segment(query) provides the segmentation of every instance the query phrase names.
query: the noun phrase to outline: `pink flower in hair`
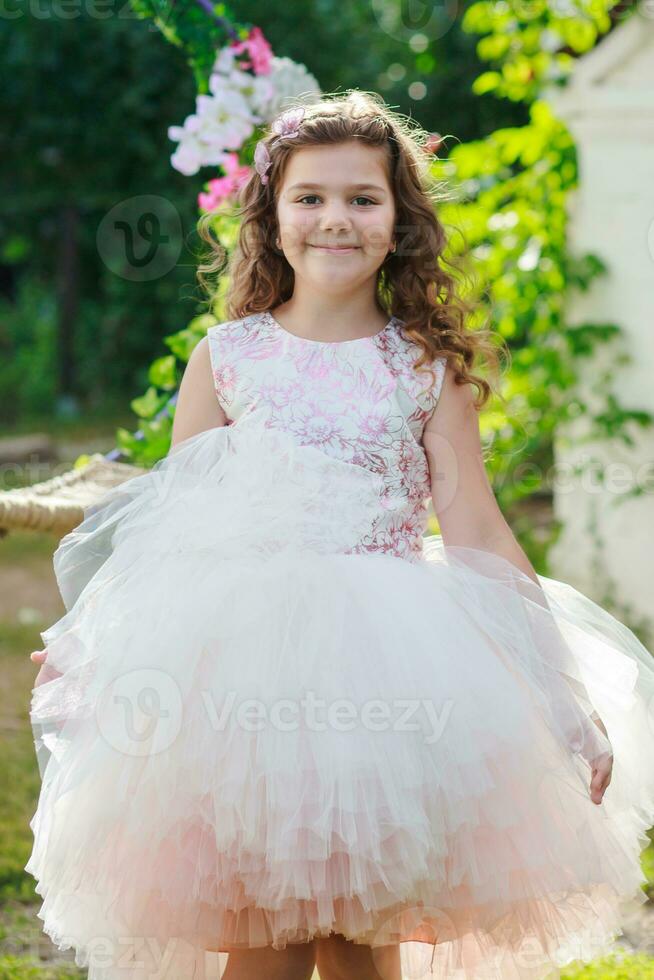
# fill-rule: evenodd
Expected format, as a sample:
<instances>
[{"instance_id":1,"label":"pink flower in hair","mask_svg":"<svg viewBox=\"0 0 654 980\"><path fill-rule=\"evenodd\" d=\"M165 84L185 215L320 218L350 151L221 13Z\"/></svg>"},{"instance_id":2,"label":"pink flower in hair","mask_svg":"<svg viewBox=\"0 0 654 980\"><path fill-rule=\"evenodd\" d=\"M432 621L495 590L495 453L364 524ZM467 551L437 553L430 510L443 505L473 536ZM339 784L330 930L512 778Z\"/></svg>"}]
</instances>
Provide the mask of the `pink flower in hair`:
<instances>
[{"instance_id":1,"label":"pink flower in hair","mask_svg":"<svg viewBox=\"0 0 654 980\"><path fill-rule=\"evenodd\" d=\"M289 109L284 112L273 121L271 128L277 134L278 138L292 138L297 136L299 131L299 126L305 114L305 109L302 105L298 107Z\"/></svg>"},{"instance_id":2,"label":"pink flower in hair","mask_svg":"<svg viewBox=\"0 0 654 980\"><path fill-rule=\"evenodd\" d=\"M285 111L272 122L271 129L276 135L275 140L294 138L298 136L300 124L305 114L305 109L302 105ZM272 163L269 151L263 140L259 140L254 152L255 168L261 179L262 184L268 184L268 171Z\"/></svg>"},{"instance_id":3,"label":"pink flower in hair","mask_svg":"<svg viewBox=\"0 0 654 980\"><path fill-rule=\"evenodd\" d=\"M255 168L260 177L262 184L267 184L269 180L267 172L272 164L269 152L264 142L260 140L255 147L254 156L254 162Z\"/></svg>"}]
</instances>

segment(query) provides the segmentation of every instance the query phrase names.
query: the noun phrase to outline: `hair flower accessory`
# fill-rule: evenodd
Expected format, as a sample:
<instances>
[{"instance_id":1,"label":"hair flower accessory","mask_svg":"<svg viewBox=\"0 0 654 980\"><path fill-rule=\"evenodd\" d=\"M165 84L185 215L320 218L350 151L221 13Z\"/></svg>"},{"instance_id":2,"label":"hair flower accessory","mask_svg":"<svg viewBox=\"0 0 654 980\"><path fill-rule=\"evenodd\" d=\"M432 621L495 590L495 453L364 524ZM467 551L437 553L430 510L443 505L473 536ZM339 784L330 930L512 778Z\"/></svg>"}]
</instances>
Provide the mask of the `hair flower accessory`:
<instances>
[{"instance_id":1,"label":"hair flower accessory","mask_svg":"<svg viewBox=\"0 0 654 980\"><path fill-rule=\"evenodd\" d=\"M254 162L255 168L260 177L262 184L267 184L269 179L267 172L272 163L268 150L263 140L260 140L255 147L254 156Z\"/></svg>"},{"instance_id":2,"label":"hair flower accessory","mask_svg":"<svg viewBox=\"0 0 654 980\"><path fill-rule=\"evenodd\" d=\"M285 111L272 122L271 129L276 135L275 140L295 138L298 134L300 124L305 115L305 109L302 105ZM268 148L262 139L257 143L254 153L254 160L255 168L260 177L262 184L267 184L269 180L268 171L271 166L272 162Z\"/></svg>"},{"instance_id":3,"label":"hair flower accessory","mask_svg":"<svg viewBox=\"0 0 654 980\"><path fill-rule=\"evenodd\" d=\"M278 138L292 138L297 136L299 131L299 126L305 115L305 109L302 105L298 107L289 109L284 112L273 121L271 128Z\"/></svg>"}]
</instances>

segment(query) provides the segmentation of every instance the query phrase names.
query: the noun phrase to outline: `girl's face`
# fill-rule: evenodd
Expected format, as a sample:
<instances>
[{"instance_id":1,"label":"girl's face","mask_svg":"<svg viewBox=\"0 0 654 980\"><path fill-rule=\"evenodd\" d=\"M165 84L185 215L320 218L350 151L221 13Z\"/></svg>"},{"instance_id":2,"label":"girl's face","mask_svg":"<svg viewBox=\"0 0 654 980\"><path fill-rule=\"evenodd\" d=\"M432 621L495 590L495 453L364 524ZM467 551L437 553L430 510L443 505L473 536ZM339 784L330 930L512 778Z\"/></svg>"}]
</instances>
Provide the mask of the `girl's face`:
<instances>
[{"instance_id":1,"label":"girl's face","mask_svg":"<svg viewBox=\"0 0 654 980\"><path fill-rule=\"evenodd\" d=\"M291 154L277 198L277 217L281 247L297 278L314 288L331 293L348 293L371 280L376 281L376 275L394 240L395 203L386 172L386 148L365 146L354 140L341 144L304 147ZM330 252L329 246L338 247Z\"/></svg>"}]
</instances>

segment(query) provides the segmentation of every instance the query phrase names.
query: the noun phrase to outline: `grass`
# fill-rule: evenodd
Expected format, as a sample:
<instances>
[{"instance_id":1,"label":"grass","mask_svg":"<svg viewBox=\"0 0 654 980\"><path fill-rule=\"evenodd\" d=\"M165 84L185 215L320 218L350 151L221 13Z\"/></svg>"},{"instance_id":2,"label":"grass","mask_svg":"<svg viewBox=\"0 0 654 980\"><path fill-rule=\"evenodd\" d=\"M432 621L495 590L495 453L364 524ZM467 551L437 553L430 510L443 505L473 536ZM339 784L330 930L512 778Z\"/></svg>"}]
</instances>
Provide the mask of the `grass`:
<instances>
[{"instance_id":1,"label":"grass","mask_svg":"<svg viewBox=\"0 0 654 980\"><path fill-rule=\"evenodd\" d=\"M52 572L52 554L58 541L51 535L26 532L10 534L0 540L0 576L4 584L0 601L0 683L2 694L0 709L0 782L10 790L0 796L0 980L83 980L87 972L76 967L72 950L58 951L43 932L37 914L42 900L34 891L35 880L23 870L33 845L29 822L35 809L40 783L29 722L29 695L37 670L28 653L41 647L39 631L52 623L63 611ZM579 967L568 967L562 974L562 980L654 980L654 956L625 954L613 955ZM650 883L649 894L654 897L654 844L643 854L643 867ZM26 594L26 583L35 589ZM320 980L316 971L313 980Z\"/></svg>"},{"instance_id":2,"label":"grass","mask_svg":"<svg viewBox=\"0 0 654 980\"><path fill-rule=\"evenodd\" d=\"M643 954L621 957L615 956L603 958L594 963L582 966L577 969L568 970L563 973L563 980L654 980L654 958Z\"/></svg>"},{"instance_id":3,"label":"grass","mask_svg":"<svg viewBox=\"0 0 654 980\"><path fill-rule=\"evenodd\" d=\"M45 965L36 961L24 959L20 957L8 956L0 956L0 980L83 980L87 972L73 966L61 965Z\"/></svg>"}]
</instances>

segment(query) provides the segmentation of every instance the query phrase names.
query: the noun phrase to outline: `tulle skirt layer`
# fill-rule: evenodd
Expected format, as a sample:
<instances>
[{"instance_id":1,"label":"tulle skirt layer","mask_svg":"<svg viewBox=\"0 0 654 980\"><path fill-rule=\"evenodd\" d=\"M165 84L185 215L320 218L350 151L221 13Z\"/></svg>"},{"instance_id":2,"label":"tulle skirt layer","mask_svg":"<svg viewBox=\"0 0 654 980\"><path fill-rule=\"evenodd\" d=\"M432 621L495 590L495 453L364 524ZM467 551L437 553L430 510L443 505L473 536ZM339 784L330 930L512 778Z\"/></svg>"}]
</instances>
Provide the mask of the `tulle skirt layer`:
<instances>
[{"instance_id":1,"label":"tulle skirt layer","mask_svg":"<svg viewBox=\"0 0 654 980\"><path fill-rule=\"evenodd\" d=\"M148 473L113 489L59 545L54 564L67 613L43 634L51 677L32 691L31 717L42 780L28 870L37 881L44 930L60 948L74 948L76 963L89 968L89 980L201 980L218 951L302 942L334 933L376 947L400 942L404 977L485 980L551 977L570 960L595 958L607 950L629 908L645 901L640 855L654 818L654 671L651 657L629 630L569 585L541 578L542 589L506 561L475 549L445 548L439 537L425 538L423 557L415 562L355 548L379 512L379 478L252 423L216 429L184 441ZM600 806L590 800L591 762L614 753L613 777ZM592 719L603 719L609 742Z\"/></svg>"}]
</instances>

